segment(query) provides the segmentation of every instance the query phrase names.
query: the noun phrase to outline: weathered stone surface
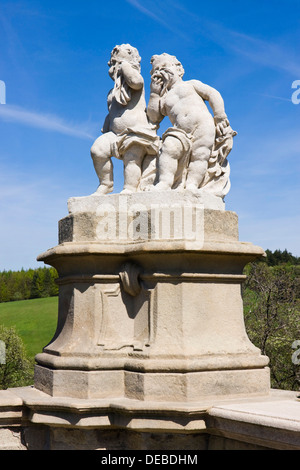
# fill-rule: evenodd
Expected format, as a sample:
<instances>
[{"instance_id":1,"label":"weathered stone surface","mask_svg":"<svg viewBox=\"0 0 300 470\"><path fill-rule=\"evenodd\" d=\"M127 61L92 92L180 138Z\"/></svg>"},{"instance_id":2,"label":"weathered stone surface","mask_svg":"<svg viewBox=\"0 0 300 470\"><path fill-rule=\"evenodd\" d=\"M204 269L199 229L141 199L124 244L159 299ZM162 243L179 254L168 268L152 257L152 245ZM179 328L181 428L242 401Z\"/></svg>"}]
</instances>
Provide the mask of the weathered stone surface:
<instances>
[{"instance_id":1,"label":"weathered stone surface","mask_svg":"<svg viewBox=\"0 0 300 470\"><path fill-rule=\"evenodd\" d=\"M183 81L184 70L182 65L176 57L168 54L154 55L151 59L152 68L151 73L150 100L147 107L145 99L144 81L141 74L140 57L137 49L128 44L117 45L112 51L109 66L109 74L114 82L114 87L110 90L107 100L108 112L102 128L102 134L96 140L91 149L91 155L100 184L95 194L107 194L113 191L113 173L112 156L124 161L124 187L122 193L128 194L142 191L181 190L190 190L197 193L202 188L209 198L212 194L221 201L230 189L229 175L230 170L227 158L232 148L235 133L230 126L221 94L216 90L198 80ZM173 126L166 130L161 139L157 135L157 129L166 115ZM205 103L209 103L212 115Z\"/></svg>"},{"instance_id":2,"label":"weathered stone surface","mask_svg":"<svg viewBox=\"0 0 300 470\"><path fill-rule=\"evenodd\" d=\"M185 219L182 215L187 207L195 209L194 218L190 224L191 232L177 231L178 238L166 237L163 232L171 218L153 217L153 208L162 209L162 194L142 193L73 198L69 202L70 215L60 222L62 242L38 258L55 267L59 274L59 314L57 331L53 340L36 359L35 387L51 395L84 398L125 397L139 400L181 402L200 400L207 396L236 396L268 393L270 387L268 361L249 340L244 327L241 284L244 280L243 269L245 264L263 254L263 250L249 243L243 243L238 240L238 222L236 213L220 210L206 209L196 196L187 192L182 194L171 191L168 208L172 208L176 200L179 213L173 219L173 229L178 229ZM107 200L113 209L105 214L128 222L131 207L138 207L139 225L142 217L146 218L145 229L136 231L137 239L130 237L127 231L120 233L121 229L108 237L104 230L99 230L102 208ZM110 229L117 227L109 221Z\"/></svg>"},{"instance_id":3,"label":"weathered stone surface","mask_svg":"<svg viewBox=\"0 0 300 470\"><path fill-rule=\"evenodd\" d=\"M9 428L0 427L0 451L3 451L8 450L10 451L15 450L13 451L20 450L27 450L25 445L22 442L21 436L21 432L19 429Z\"/></svg>"},{"instance_id":4,"label":"weathered stone surface","mask_svg":"<svg viewBox=\"0 0 300 470\"><path fill-rule=\"evenodd\" d=\"M205 235L205 240L220 241L224 242L238 240L238 227L237 216L234 212L224 211L224 204L219 198L196 196L188 193L164 192L159 194L137 193L130 195L118 195L94 196L69 199L69 208L70 214L59 222L59 243L87 241L109 243L128 244L146 242L158 243L163 240L172 243L182 241L195 241L202 242Z\"/></svg>"},{"instance_id":5,"label":"weathered stone surface","mask_svg":"<svg viewBox=\"0 0 300 470\"><path fill-rule=\"evenodd\" d=\"M32 387L10 389L9 394L12 401L8 402L8 395L0 391L0 405L2 400L12 409L16 407L18 411L22 401L22 412L18 422L13 427L3 421L0 427L0 450L159 450L163 452L167 450L193 451L202 450L252 450L261 449L300 450L300 423L298 410L299 402L296 392L288 392L272 389L268 397L220 398L207 397L199 407L199 403L181 405L174 403L161 403L120 398L116 399L73 399L65 397L52 397Z\"/></svg>"}]
</instances>

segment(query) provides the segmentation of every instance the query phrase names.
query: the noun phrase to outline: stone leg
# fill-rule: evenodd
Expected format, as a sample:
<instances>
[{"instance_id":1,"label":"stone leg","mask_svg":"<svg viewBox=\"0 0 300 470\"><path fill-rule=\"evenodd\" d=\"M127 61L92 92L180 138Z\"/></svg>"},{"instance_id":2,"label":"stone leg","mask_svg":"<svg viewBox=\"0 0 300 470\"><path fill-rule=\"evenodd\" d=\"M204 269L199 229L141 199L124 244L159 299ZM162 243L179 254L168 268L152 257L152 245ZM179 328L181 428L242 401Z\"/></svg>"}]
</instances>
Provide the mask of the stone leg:
<instances>
[{"instance_id":1,"label":"stone leg","mask_svg":"<svg viewBox=\"0 0 300 470\"><path fill-rule=\"evenodd\" d=\"M116 136L111 132L98 137L91 148L91 155L96 173L99 179L100 184L95 194L105 194L109 193L113 191L113 164L111 160L111 147L112 143L116 140Z\"/></svg>"},{"instance_id":2,"label":"stone leg","mask_svg":"<svg viewBox=\"0 0 300 470\"><path fill-rule=\"evenodd\" d=\"M183 155L183 148L181 143L178 139L171 136L167 136L164 140L160 154L158 158L159 168L159 180L154 189L157 191L167 190L172 188L177 171L180 160Z\"/></svg>"},{"instance_id":3,"label":"stone leg","mask_svg":"<svg viewBox=\"0 0 300 470\"><path fill-rule=\"evenodd\" d=\"M142 171L141 167L143 158L145 154L144 148L138 145L131 145L129 149L125 152L123 157L124 167L124 187L122 191L123 194L127 193L136 192L140 183Z\"/></svg>"}]
</instances>

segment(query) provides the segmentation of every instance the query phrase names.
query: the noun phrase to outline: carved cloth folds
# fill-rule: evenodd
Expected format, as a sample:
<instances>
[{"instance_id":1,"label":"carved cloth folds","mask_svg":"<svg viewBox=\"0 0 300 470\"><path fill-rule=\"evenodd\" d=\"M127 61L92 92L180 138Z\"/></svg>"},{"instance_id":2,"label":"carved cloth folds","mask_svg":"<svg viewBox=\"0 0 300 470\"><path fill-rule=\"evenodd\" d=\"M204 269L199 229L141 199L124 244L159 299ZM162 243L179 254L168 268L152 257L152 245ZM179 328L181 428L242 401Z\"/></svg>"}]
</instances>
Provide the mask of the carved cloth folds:
<instances>
[{"instance_id":1,"label":"carved cloth folds","mask_svg":"<svg viewBox=\"0 0 300 470\"><path fill-rule=\"evenodd\" d=\"M135 144L140 145L144 147L148 155L157 155L160 147L160 140L156 133L156 126L147 128L141 128L140 126L136 128L132 127L127 129L117 136L115 141L111 145L111 153L117 158L121 159L124 154L130 147L130 146Z\"/></svg>"}]
</instances>

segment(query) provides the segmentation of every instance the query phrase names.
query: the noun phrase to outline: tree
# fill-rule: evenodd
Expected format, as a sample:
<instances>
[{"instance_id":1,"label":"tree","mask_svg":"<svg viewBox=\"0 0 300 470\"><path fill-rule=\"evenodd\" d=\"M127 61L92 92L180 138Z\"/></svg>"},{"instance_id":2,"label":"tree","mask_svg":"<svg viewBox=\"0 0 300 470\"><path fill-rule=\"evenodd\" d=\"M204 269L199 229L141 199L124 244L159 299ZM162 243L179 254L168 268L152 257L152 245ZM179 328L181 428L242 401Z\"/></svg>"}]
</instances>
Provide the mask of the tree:
<instances>
[{"instance_id":1,"label":"tree","mask_svg":"<svg viewBox=\"0 0 300 470\"><path fill-rule=\"evenodd\" d=\"M292 255L292 253L288 252L286 248L284 251L282 251L278 249L273 252L272 251L267 249L265 252L266 252L266 260L265 260L269 266L274 266L288 263L294 265L299 265L300 263L300 258Z\"/></svg>"},{"instance_id":2,"label":"tree","mask_svg":"<svg viewBox=\"0 0 300 470\"><path fill-rule=\"evenodd\" d=\"M58 276L57 272L54 268L43 267L45 268L30 269L26 271L22 269L21 271L6 271L0 272L0 302L4 302L20 300L25 300L31 298L38 298L58 295L58 287L56 283L56 280Z\"/></svg>"},{"instance_id":3,"label":"tree","mask_svg":"<svg viewBox=\"0 0 300 470\"><path fill-rule=\"evenodd\" d=\"M270 358L271 379L272 387L293 390L298 390L300 383L300 374L299 365L293 363L292 358L293 351L292 345L295 340L300 340L300 312L299 289L299 279L297 275L297 269L293 266L285 264L273 267L269 267L266 263L257 262L247 266L246 272L249 276L243 289L246 328L250 339L261 350L262 354L266 355Z\"/></svg>"},{"instance_id":4,"label":"tree","mask_svg":"<svg viewBox=\"0 0 300 470\"><path fill-rule=\"evenodd\" d=\"M35 299L33 298L38 298L42 297L42 285L40 273L38 270L36 270L33 275L32 281L30 294L30 298Z\"/></svg>"},{"instance_id":5,"label":"tree","mask_svg":"<svg viewBox=\"0 0 300 470\"><path fill-rule=\"evenodd\" d=\"M27 359L25 349L21 339L14 328L7 328L1 325L0 326L0 340L5 347L5 359L4 364L0 363L0 389L6 389L12 387L23 386L30 385L33 381L33 365L30 360Z\"/></svg>"}]
</instances>

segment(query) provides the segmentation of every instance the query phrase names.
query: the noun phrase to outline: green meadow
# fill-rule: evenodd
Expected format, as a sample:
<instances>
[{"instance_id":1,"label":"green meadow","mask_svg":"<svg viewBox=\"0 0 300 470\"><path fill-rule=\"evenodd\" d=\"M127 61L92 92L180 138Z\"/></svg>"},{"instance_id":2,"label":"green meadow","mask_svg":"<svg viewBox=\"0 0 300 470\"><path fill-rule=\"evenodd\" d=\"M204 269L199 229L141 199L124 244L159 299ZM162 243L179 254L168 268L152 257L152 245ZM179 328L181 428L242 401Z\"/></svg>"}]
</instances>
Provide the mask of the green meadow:
<instances>
[{"instance_id":1,"label":"green meadow","mask_svg":"<svg viewBox=\"0 0 300 470\"><path fill-rule=\"evenodd\" d=\"M49 297L47 298L42 298L9 302L0 303L0 324L6 327L14 327L17 333L23 341L28 358L33 358L37 353L42 352L43 347L47 345L51 341L56 329L58 310L58 297Z\"/></svg>"}]
</instances>

